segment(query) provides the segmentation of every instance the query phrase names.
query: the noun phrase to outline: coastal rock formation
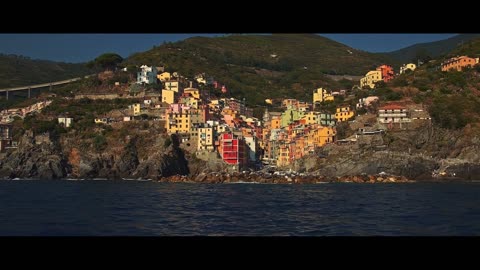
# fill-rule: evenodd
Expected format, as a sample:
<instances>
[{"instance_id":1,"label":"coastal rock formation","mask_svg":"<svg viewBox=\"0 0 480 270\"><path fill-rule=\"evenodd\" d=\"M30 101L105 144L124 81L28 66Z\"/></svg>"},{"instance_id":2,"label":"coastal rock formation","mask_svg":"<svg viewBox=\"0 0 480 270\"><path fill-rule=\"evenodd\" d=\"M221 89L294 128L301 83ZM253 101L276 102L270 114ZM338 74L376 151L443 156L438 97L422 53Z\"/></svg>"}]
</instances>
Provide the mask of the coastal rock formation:
<instances>
[{"instance_id":1,"label":"coastal rock formation","mask_svg":"<svg viewBox=\"0 0 480 270\"><path fill-rule=\"evenodd\" d=\"M135 138L131 139L118 154L109 148L100 153L82 151L77 148L77 144L67 142L59 143L59 140L51 139L49 135L34 136L25 134L22 138L18 149L9 152L0 161L0 178L8 179L15 178L45 179L78 178L90 179L95 178L117 179L130 178L157 179L174 175L189 175L188 163L183 152L175 142L166 147L164 139L158 140L157 144L151 146L150 150L145 159L140 160L137 149L138 142ZM70 147L67 145L75 145Z\"/></svg>"},{"instance_id":2,"label":"coastal rock formation","mask_svg":"<svg viewBox=\"0 0 480 270\"><path fill-rule=\"evenodd\" d=\"M356 175L367 174L372 175L382 173L386 173L394 175L401 175L411 179L427 178L431 176L431 172L438 167L437 161L425 156L417 155L411 155L404 153L384 151L377 152L369 152L362 154L350 156L333 162L333 160L324 159L317 164L318 169L314 174L324 175L328 177L332 177L350 175Z\"/></svg>"},{"instance_id":3,"label":"coastal rock formation","mask_svg":"<svg viewBox=\"0 0 480 270\"><path fill-rule=\"evenodd\" d=\"M56 142L51 140L49 134L34 136L30 133L22 137L18 149L12 152L8 152L4 158L0 160L0 178L24 178L47 179L57 179L65 177L70 168L66 158L61 151L61 147Z\"/></svg>"}]
</instances>

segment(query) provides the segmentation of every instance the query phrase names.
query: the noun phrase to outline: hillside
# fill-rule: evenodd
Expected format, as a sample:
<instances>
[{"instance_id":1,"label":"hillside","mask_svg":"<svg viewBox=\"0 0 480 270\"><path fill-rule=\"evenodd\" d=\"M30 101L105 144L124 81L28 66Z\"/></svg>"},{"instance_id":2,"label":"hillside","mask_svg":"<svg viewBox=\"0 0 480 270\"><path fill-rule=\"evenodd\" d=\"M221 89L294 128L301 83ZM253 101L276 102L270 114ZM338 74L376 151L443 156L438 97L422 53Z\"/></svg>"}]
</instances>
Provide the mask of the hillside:
<instances>
[{"instance_id":1,"label":"hillside","mask_svg":"<svg viewBox=\"0 0 480 270\"><path fill-rule=\"evenodd\" d=\"M370 69L382 64L396 64L383 55L373 54L355 49L321 36L312 34L274 34L272 35L235 35L211 38L203 37L196 37L173 43L167 43L142 53L135 54L128 58L124 64L132 64L165 65L168 71L177 71L188 78L192 78L197 73L204 72L225 84L233 95L247 97L247 103L259 104L267 97L283 97L287 96L302 99L310 99L312 90L317 87L322 86L334 88L350 88L354 83L345 81L336 82L328 78L323 74L336 74L363 75Z\"/></svg>"},{"instance_id":2,"label":"hillside","mask_svg":"<svg viewBox=\"0 0 480 270\"><path fill-rule=\"evenodd\" d=\"M0 88L19 86L42 83L67 79L89 74L89 70L82 64L76 64L57 62L42 60L33 60L27 57L15 55L8 55L0 54Z\"/></svg>"},{"instance_id":3,"label":"hillside","mask_svg":"<svg viewBox=\"0 0 480 270\"><path fill-rule=\"evenodd\" d=\"M433 42L423 43L416 44L396 51L385 53L380 54L392 58L403 63L410 62L415 59L419 57L423 58L428 56L431 58L435 58L439 57L448 53L454 49L458 46L467 42L473 39L480 37L480 34L460 34L448 39Z\"/></svg>"},{"instance_id":4,"label":"hillside","mask_svg":"<svg viewBox=\"0 0 480 270\"><path fill-rule=\"evenodd\" d=\"M447 57L453 57L461 55L465 55L471 57L480 57L480 36L476 38L475 38L463 43L455 48L453 50L446 54Z\"/></svg>"}]
</instances>

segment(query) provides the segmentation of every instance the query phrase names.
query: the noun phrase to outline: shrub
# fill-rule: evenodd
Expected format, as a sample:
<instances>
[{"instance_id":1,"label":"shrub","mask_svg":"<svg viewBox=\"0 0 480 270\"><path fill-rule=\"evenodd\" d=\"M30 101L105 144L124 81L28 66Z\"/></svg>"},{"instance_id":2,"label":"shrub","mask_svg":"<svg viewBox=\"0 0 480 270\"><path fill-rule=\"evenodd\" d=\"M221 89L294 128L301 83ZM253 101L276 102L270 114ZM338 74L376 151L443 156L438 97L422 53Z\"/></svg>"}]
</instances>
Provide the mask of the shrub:
<instances>
[{"instance_id":1,"label":"shrub","mask_svg":"<svg viewBox=\"0 0 480 270\"><path fill-rule=\"evenodd\" d=\"M102 134L98 134L94 137L94 141L93 143L96 150L101 150L99 151L106 149L107 145L107 141L105 137L106 136L100 135Z\"/></svg>"}]
</instances>

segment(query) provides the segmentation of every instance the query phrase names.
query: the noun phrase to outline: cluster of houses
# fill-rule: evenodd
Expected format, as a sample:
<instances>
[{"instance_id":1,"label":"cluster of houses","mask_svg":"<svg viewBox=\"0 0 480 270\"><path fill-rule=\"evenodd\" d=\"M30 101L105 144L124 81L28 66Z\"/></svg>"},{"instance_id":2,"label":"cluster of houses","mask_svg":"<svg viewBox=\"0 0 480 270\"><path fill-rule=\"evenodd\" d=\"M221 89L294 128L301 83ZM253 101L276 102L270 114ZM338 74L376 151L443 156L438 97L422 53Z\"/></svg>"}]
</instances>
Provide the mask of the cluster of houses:
<instances>
[{"instance_id":1,"label":"cluster of houses","mask_svg":"<svg viewBox=\"0 0 480 270\"><path fill-rule=\"evenodd\" d=\"M248 167L253 167L261 163L280 167L289 165L306 155L314 154L315 150L327 144L336 142L336 125L340 122L351 121L356 112L347 105L338 106L334 113L315 111L315 107L326 101L334 101L336 96L346 95L346 90L332 91L322 88L314 89L311 103L292 99L283 99L281 103L281 111L269 111L267 107L261 120L252 116L252 110L245 105L245 101L232 98L213 99L190 83L190 87L183 88L180 75L163 72L157 75L157 81L162 83L162 94L155 99L146 97L143 103L132 104L129 108L130 117L142 114L150 114L152 110L157 109L157 118L165 122L165 129L168 134L177 134L183 144L194 148L198 158L211 160L213 154L236 170ZM410 112L406 107L392 104L378 108L378 122L389 128L411 122ZM218 89L226 90L225 86L221 86L211 78L199 73L194 79L198 83L214 85ZM137 83L146 83L146 77L152 77L151 72L159 69L142 65L143 71L138 73ZM357 109L366 108L377 102L380 98L372 96L358 100ZM378 68L380 78L389 81L393 76L393 69L384 65ZM405 65L406 69L414 69L416 66ZM271 100L267 99L266 104L272 104ZM126 118L123 121L129 121L135 118Z\"/></svg>"},{"instance_id":2,"label":"cluster of houses","mask_svg":"<svg viewBox=\"0 0 480 270\"><path fill-rule=\"evenodd\" d=\"M360 80L360 88L368 87L372 89L375 88L375 83L381 81L387 82L394 78L395 74L393 68L388 65L381 65L374 70L368 71L366 75ZM443 71L448 71L452 70L461 71L467 67L472 67L479 63L479 58L473 58L466 56L458 56L446 60L442 62L439 68ZM414 71L418 66L412 63L401 65L399 74L403 74L409 70Z\"/></svg>"},{"instance_id":3,"label":"cluster of houses","mask_svg":"<svg viewBox=\"0 0 480 270\"><path fill-rule=\"evenodd\" d=\"M394 77L394 71L392 67L388 65L382 65L378 67L377 66L376 70L368 71L366 75L360 81L360 87L363 88L368 86L372 89L375 88L375 83L379 81L382 81L387 82L393 79ZM407 64L409 65L413 65L414 69L417 67L413 64ZM402 69L404 72L406 67Z\"/></svg>"},{"instance_id":4,"label":"cluster of houses","mask_svg":"<svg viewBox=\"0 0 480 270\"><path fill-rule=\"evenodd\" d=\"M51 104L52 100L45 100L26 107L20 108L14 108L2 110L0 113L0 117L1 117L0 123L8 123L13 122L13 121L15 117L19 117L23 119L26 115L30 113L39 112L44 108Z\"/></svg>"},{"instance_id":5,"label":"cluster of houses","mask_svg":"<svg viewBox=\"0 0 480 270\"><path fill-rule=\"evenodd\" d=\"M379 97L373 96L359 99L354 109L347 105L339 105L333 113L316 111L315 107L326 101L334 101L337 96L346 95L346 90L330 91L323 88L315 89L312 94L312 103L291 99L285 99L280 103L281 111L273 106L267 107L261 120L253 117L253 110L245 105L245 101L232 98L213 98L205 92L193 85L210 85L224 93L228 92L226 87L205 74L198 74L190 82L176 72L167 72L161 67L143 65L137 75L136 84L161 84L162 88L160 92L143 96L143 102L131 104L128 109L112 111L107 115L94 119L95 123L109 124L113 122L135 121L145 115L154 120L163 121L166 133L178 135L182 143L194 149L198 158L210 159L214 156L235 170L266 164L280 167L289 165L302 157L315 153L316 149L325 145L337 142L337 132L336 127L338 123L352 121L358 109L371 107L374 103L378 105ZM428 114L420 108L411 108L397 103L389 103L377 108L377 123L385 128L392 129L417 120L430 120ZM383 65L369 72L360 81L360 86L374 88L377 81L389 82L394 76L393 68L387 65ZM461 56L442 63L442 68L448 70L478 63L478 58L474 59ZM2 119L7 115L25 115L29 112L39 110L49 104L43 103L19 110L2 112ZM2 151L11 139L11 126L4 124L0 126ZM58 122L69 128L75 119L60 116ZM416 64L409 63L400 67L400 73L416 69ZM375 134L379 131L362 128L359 132L364 135ZM271 100L267 99L266 104L272 104Z\"/></svg>"}]
</instances>

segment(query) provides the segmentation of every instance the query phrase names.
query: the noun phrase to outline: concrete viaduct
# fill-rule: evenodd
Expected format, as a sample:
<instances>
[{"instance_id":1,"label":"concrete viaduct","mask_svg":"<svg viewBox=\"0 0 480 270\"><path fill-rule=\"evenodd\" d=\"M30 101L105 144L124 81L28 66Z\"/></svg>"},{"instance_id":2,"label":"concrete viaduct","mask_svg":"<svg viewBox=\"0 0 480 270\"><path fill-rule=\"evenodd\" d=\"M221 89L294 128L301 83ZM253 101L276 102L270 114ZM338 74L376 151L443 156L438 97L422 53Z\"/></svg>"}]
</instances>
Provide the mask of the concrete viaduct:
<instances>
[{"instance_id":1,"label":"concrete viaduct","mask_svg":"<svg viewBox=\"0 0 480 270\"><path fill-rule=\"evenodd\" d=\"M41 88L46 87L50 87L50 91L51 90L53 86L61 85L71 83L79 80L83 78L79 77L76 78L59 81L40 84L24 86L0 89L0 93L6 92L6 98L8 101L9 93L9 92L18 91L24 91L28 90L28 98L30 98L31 94L31 89ZM84 77L87 78L96 74L91 74L93 75L88 75Z\"/></svg>"}]
</instances>

